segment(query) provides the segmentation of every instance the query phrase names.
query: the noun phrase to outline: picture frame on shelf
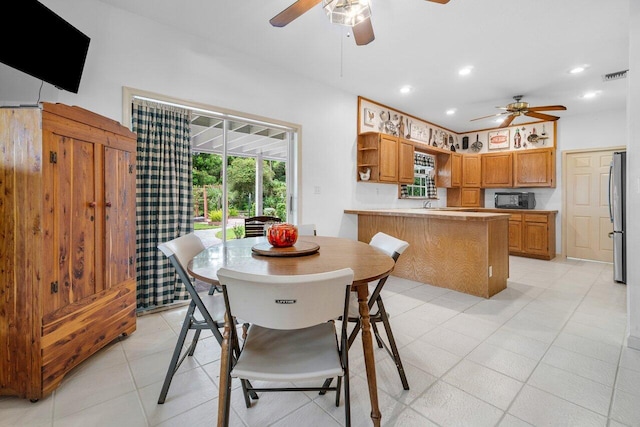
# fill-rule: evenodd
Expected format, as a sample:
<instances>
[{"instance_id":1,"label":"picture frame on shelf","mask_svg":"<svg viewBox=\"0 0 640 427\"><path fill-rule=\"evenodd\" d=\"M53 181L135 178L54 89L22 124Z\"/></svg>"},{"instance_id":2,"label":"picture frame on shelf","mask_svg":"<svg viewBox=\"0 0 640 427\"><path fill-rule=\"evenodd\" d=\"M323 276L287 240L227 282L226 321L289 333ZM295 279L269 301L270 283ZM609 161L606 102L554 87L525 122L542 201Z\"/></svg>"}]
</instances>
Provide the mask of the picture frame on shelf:
<instances>
[{"instance_id":1,"label":"picture frame on shelf","mask_svg":"<svg viewBox=\"0 0 640 427\"><path fill-rule=\"evenodd\" d=\"M510 134L509 129L499 129L501 130L488 131L488 150L500 149L509 148L510 141L509 138Z\"/></svg>"},{"instance_id":2,"label":"picture frame on shelf","mask_svg":"<svg viewBox=\"0 0 640 427\"><path fill-rule=\"evenodd\" d=\"M364 108L363 113L364 113L363 124L366 126L370 127L374 127L375 121L375 113L372 109L366 108Z\"/></svg>"}]
</instances>

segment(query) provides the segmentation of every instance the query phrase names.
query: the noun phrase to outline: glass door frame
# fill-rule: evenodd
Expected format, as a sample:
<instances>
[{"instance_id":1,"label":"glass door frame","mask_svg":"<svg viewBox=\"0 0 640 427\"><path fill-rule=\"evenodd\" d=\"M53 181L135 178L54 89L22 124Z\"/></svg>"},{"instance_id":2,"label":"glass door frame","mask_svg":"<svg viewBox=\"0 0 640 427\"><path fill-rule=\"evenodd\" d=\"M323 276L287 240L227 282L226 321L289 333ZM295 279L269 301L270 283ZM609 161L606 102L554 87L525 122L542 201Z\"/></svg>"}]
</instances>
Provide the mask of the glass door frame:
<instances>
[{"instance_id":1,"label":"glass door frame","mask_svg":"<svg viewBox=\"0 0 640 427\"><path fill-rule=\"evenodd\" d=\"M287 145L286 178L287 195L285 199L287 216L286 221L297 224L301 215L299 191L301 187L300 183L301 175L301 125L294 124L234 111L218 107L178 99L163 95L123 86L122 107L123 119L122 123L131 129L131 106L134 98L141 98L193 110L206 115L210 114L214 117L223 119L223 141L222 184L223 188L222 203L222 217L227 219L228 205L227 172L228 142L228 125L230 120L243 121L252 124L261 124L286 130L288 141ZM222 228L222 240L227 241L227 229L226 222ZM258 165L256 157L257 171L262 171L262 164Z\"/></svg>"}]
</instances>

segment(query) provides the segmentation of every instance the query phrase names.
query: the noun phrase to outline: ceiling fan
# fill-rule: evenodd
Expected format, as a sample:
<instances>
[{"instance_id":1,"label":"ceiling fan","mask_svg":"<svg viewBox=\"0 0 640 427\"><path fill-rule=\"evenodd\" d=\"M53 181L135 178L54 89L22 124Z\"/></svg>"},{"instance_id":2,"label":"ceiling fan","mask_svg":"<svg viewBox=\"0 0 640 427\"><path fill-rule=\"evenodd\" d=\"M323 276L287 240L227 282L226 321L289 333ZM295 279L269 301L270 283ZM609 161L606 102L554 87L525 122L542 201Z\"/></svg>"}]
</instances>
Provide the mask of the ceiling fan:
<instances>
[{"instance_id":1,"label":"ceiling fan","mask_svg":"<svg viewBox=\"0 0 640 427\"><path fill-rule=\"evenodd\" d=\"M370 9L368 4L369 0L298 0L270 20L271 25L277 27L283 27L285 26L321 2L323 7L327 12L332 22L344 24L352 27L353 34L357 45L365 45L373 41L375 38L370 18ZM441 4L446 4L450 0L425 0Z\"/></svg>"},{"instance_id":2,"label":"ceiling fan","mask_svg":"<svg viewBox=\"0 0 640 427\"><path fill-rule=\"evenodd\" d=\"M470 120L472 121L479 120L491 117L496 117L504 115L508 115L500 125L499 128L505 127L509 126L516 117L523 115L532 117L546 121L553 121L558 120L559 117L547 114L540 113L540 111L545 111L566 110L566 107L559 105L553 105L532 107L531 108L527 102L522 102L523 95L517 95L513 97L515 102L509 104L505 107L495 107L501 109L506 110L505 112L477 118Z\"/></svg>"}]
</instances>

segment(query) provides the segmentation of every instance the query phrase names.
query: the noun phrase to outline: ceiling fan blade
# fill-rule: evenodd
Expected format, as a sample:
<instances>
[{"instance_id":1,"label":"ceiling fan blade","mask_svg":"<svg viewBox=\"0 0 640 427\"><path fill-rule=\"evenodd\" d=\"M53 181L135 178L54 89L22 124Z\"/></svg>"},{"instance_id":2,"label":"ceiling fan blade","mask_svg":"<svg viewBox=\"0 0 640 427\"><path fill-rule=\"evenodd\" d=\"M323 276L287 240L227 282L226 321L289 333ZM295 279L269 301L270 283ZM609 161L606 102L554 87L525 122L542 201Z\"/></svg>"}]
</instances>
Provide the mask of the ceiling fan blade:
<instances>
[{"instance_id":1,"label":"ceiling fan blade","mask_svg":"<svg viewBox=\"0 0 640 427\"><path fill-rule=\"evenodd\" d=\"M499 126L499 128L501 128L509 126L516 116L514 115L509 115Z\"/></svg>"},{"instance_id":2,"label":"ceiling fan blade","mask_svg":"<svg viewBox=\"0 0 640 427\"><path fill-rule=\"evenodd\" d=\"M271 25L277 27L283 27L291 22L300 16L319 3L322 0L297 0L297 1L281 12L270 20Z\"/></svg>"},{"instance_id":3,"label":"ceiling fan blade","mask_svg":"<svg viewBox=\"0 0 640 427\"><path fill-rule=\"evenodd\" d=\"M525 115L547 121L553 121L558 120L558 117L550 115L535 112L529 111L524 113Z\"/></svg>"},{"instance_id":4,"label":"ceiling fan blade","mask_svg":"<svg viewBox=\"0 0 640 427\"><path fill-rule=\"evenodd\" d=\"M368 18L363 21L359 23L352 28L353 33L357 46L365 45L373 41L375 38L373 31L372 24L370 18Z\"/></svg>"},{"instance_id":5,"label":"ceiling fan blade","mask_svg":"<svg viewBox=\"0 0 640 427\"><path fill-rule=\"evenodd\" d=\"M479 120L488 118L502 116L500 115L506 114L506 112L504 113L498 113L486 116L476 118L469 120L472 121Z\"/></svg>"},{"instance_id":6,"label":"ceiling fan blade","mask_svg":"<svg viewBox=\"0 0 640 427\"><path fill-rule=\"evenodd\" d=\"M426 0L429 1L441 4L445 4L449 2L451 0Z\"/></svg>"},{"instance_id":7,"label":"ceiling fan blade","mask_svg":"<svg viewBox=\"0 0 640 427\"><path fill-rule=\"evenodd\" d=\"M551 111L562 110L566 110L566 107L565 107L561 105L550 105L548 106L544 106L530 107L526 110L531 111Z\"/></svg>"}]
</instances>

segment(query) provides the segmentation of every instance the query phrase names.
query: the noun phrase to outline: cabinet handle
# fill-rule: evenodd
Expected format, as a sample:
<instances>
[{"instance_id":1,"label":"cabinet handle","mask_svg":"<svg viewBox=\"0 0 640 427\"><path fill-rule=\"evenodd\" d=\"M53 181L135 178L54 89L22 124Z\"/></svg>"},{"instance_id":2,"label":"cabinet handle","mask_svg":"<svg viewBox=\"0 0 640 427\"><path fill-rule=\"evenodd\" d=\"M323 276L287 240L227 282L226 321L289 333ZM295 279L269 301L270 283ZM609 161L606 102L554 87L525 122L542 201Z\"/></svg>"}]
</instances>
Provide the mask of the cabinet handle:
<instances>
[{"instance_id":1,"label":"cabinet handle","mask_svg":"<svg viewBox=\"0 0 640 427\"><path fill-rule=\"evenodd\" d=\"M110 202L106 202L105 205L107 207L111 207L112 205L112 203Z\"/></svg>"},{"instance_id":2,"label":"cabinet handle","mask_svg":"<svg viewBox=\"0 0 640 427\"><path fill-rule=\"evenodd\" d=\"M92 201L88 203L88 206L93 208L94 207L96 206L96 202L94 201Z\"/></svg>"}]
</instances>

